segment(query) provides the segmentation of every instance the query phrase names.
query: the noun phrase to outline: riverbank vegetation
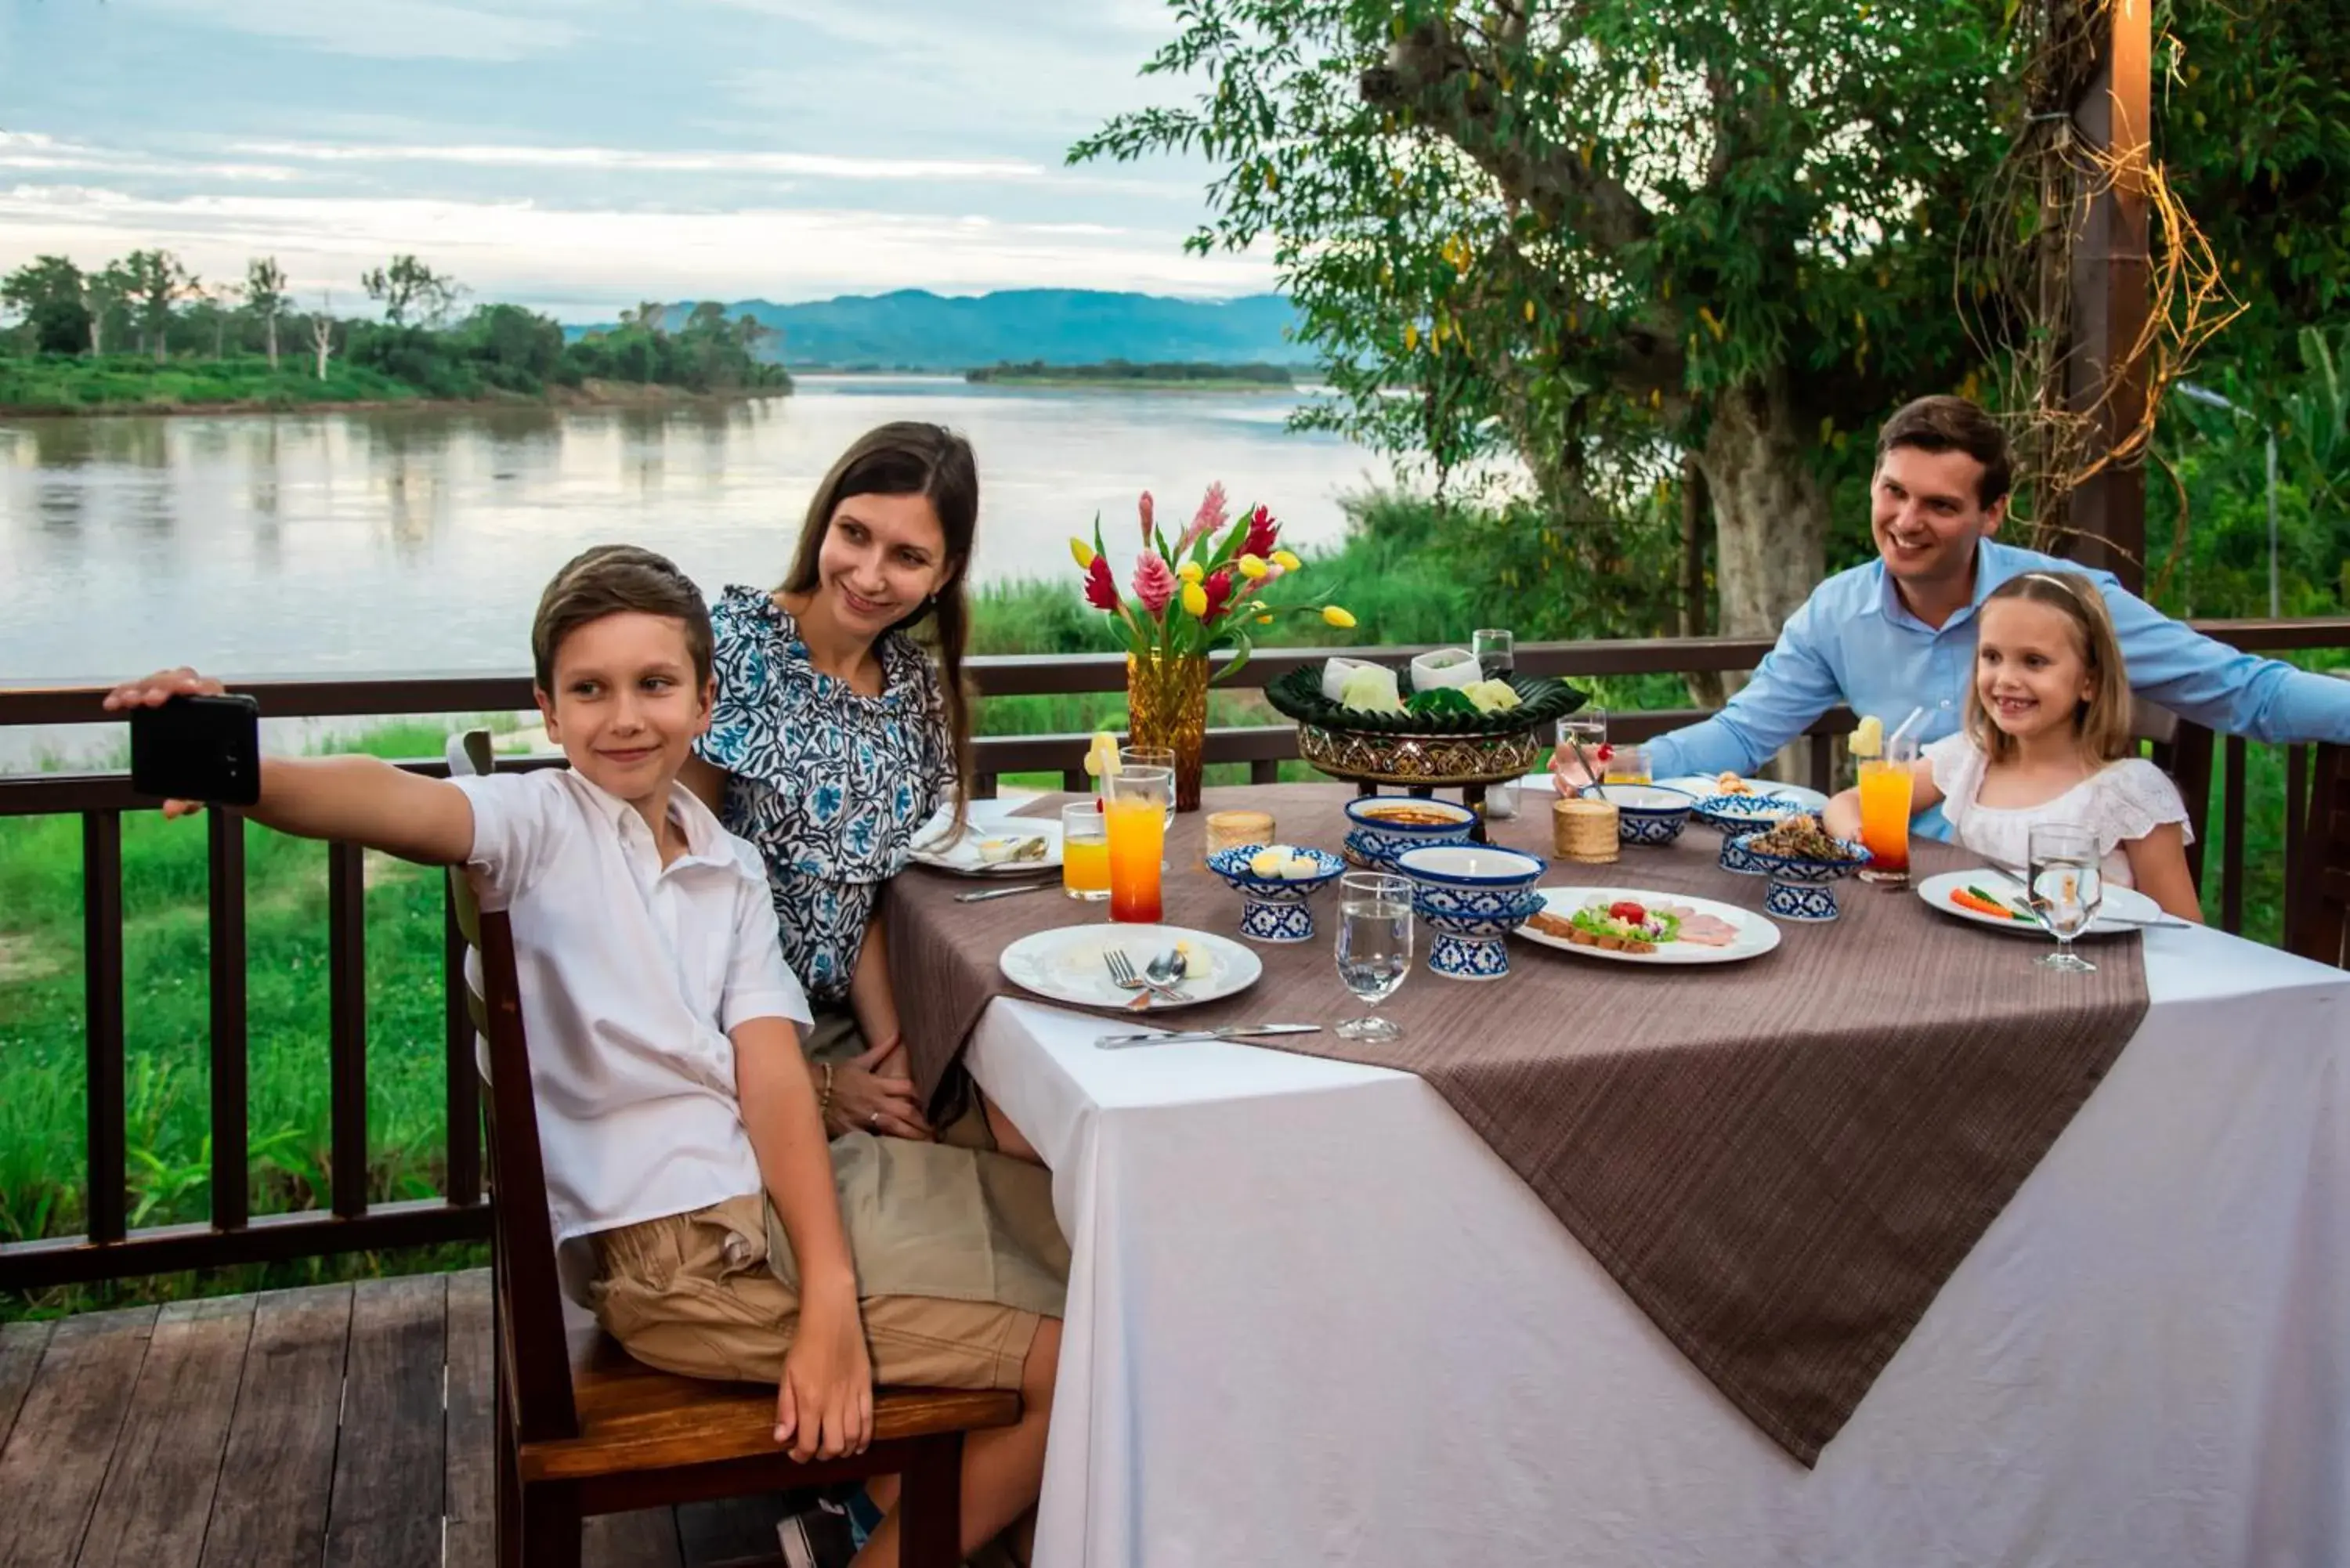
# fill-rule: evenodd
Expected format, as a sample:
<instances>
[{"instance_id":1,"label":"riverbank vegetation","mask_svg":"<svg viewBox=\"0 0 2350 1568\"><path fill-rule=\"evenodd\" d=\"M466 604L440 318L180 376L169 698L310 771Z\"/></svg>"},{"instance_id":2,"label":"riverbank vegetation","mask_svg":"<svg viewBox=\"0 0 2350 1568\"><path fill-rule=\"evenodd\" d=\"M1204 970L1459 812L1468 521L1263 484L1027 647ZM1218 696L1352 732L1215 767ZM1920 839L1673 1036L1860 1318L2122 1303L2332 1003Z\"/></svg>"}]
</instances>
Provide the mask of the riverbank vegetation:
<instances>
[{"instance_id":1,"label":"riverbank vegetation","mask_svg":"<svg viewBox=\"0 0 2350 1568\"><path fill-rule=\"evenodd\" d=\"M773 334L747 315L730 320L716 301L694 305L672 331L668 307L653 303L626 314L619 327L568 342L559 322L515 304L485 304L461 313L463 286L409 254L359 276L374 316L338 316L330 290L309 311L299 308L275 258L255 258L242 281L209 286L168 252L141 251L87 271L68 256L39 256L0 277L0 304L15 319L0 335L0 413L37 414L532 400L606 402L668 396L770 395L790 390L787 372L760 356Z\"/></svg>"}]
</instances>

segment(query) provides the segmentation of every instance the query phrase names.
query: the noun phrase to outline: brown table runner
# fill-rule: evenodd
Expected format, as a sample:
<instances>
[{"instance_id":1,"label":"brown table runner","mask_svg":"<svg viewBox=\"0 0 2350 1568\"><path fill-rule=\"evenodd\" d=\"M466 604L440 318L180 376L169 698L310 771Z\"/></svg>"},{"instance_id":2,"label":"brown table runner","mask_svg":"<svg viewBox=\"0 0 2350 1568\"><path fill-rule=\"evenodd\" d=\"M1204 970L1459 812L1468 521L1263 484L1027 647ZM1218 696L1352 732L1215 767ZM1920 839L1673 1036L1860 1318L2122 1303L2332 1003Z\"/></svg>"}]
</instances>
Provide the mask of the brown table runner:
<instances>
[{"instance_id":1,"label":"brown table runner","mask_svg":"<svg viewBox=\"0 0 2350 1568\"><path fill-rule=\"evenodd\" d=\"M1416 969L1380 1013L1404 1025L1402 1041L1356 1045L1326 1028L1362 1011L1335 974L1335 888L1316 896L1317 940L1292 947L1258 945L1263 981L1240 996L1156 1019L1170 1028L1271 1019L1325 1023L1325 1033L1284 1038L1280 1049L1407 1070L1427 1080L1551 1208L1665 1333L1741 1409L1806 1466L1838 1431L1937 1293L2112 1064L2147 1009L2141 940L2135 936L2088 942L2095 974L2064 976L2034 966L2045 947L1932 914L1915 896L1845 882L1838 922L1783 925L1780 948L1752 961L1699 970L1636 968L1512 941L1512 975L1497 984L1452 981ZM888 902L891 975L919 1077L933 1087L993 995L1016 994L996 962L1007 943L1044 928L1106 920L1106 906L1079 907L1049 891L967 906L951 900L973 882L918 870L899 879ZM1676 846L1627 849L1611 867L1555 863L1544 885L1617 886L1710 897L1760 912L1764 884L1719 870L1717 835L1693 823ZM1239 897L1201 865L1201 814L1185 814L1170 833L1166 922L1235 935ZM1313 784L1208 791L1207 810L1243 805L1273 812L1282 841L1336 849L1348 788ZM1529 793L1524 816L1493 826L1495 841L1548 856L1547 797ZM1916 875L1968 863L1944 846L1918 845Z\"/></svg>"}]
</instances>

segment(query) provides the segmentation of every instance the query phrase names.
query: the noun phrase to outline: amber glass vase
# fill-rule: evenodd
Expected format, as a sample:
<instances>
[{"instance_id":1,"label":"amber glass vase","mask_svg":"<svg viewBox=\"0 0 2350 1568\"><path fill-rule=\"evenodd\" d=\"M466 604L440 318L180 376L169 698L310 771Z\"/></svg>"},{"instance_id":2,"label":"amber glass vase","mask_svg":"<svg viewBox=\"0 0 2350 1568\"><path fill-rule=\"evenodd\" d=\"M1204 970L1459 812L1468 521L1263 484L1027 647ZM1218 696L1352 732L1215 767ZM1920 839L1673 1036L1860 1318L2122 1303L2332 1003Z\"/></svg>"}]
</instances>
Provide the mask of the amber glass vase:
<instances>
[{"instance_id":1,"label":"amber glass vase","mask_svg":"<svg viewBox=\"0 0 2350 1568\"><path fill-rule=\"evenodd\" d=\"M1174 754L1176 808L1180 813L1200 808L1209 666L1204 655L1170 655L1154 650L1147 654L1128 654L1129 735L1132 745L1165 747Z\"/></svg>"}]
</instances>

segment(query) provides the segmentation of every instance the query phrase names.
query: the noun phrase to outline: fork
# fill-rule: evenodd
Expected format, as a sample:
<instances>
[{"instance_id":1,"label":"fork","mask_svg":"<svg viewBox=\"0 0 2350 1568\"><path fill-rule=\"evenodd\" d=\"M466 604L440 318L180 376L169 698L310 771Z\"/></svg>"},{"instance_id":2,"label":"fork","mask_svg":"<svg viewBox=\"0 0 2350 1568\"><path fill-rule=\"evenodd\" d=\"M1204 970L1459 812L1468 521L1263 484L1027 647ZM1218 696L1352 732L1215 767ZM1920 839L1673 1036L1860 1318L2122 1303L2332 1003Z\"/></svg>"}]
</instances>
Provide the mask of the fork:
<instances>
[{"instance_id":1,"label":"fork","mask_svg":"<svg viewBox=\"0 0 2350 1568\"><path fill-rule=\"evenodd\" d=\"M1127 1005L1128 1010L1139 1012L1148 1008L1155 996L1172 1001L1185 1000L1176 987L1154 982L1138 972L1122 949L1113 947L1104 951L1105 962L1115 985L1121 989L1137 991L1139 994Z\"/></svg>"}]
</instances>

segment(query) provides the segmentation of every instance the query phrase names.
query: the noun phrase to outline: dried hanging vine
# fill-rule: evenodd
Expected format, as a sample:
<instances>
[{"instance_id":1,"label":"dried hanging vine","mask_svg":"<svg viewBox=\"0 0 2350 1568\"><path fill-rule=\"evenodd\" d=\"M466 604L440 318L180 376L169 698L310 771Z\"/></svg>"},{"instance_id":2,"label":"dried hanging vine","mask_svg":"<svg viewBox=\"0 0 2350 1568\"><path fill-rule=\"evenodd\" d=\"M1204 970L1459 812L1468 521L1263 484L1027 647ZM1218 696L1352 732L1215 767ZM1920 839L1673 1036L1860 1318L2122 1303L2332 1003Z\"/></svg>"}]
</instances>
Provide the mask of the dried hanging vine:
<instances>
[{"instance_id":1,"label":"dried hanging vine","mask_svg":"<svg viewBox=\"0 0 2350 1568\"><path fill-rule=\"evenodd\" d=\"M2099 50L2114 0L2028 0L2015 16L2017 50L2022 60L2018 129L2004 158L1967 214L1957 278L1957 305L1973 345L2001 381L1999 402L2011 415L2017 454L2019 506L2028 497L2033 545L2044 549L2078 535L2069 520L2072 494L2085 481L2112 466L2134 464L2147 458L2163 393L2186 370L2199 349L2244 309L2226 287L2216 254L2145 144L2098 149L2081 136L2074 113L2098 79ZM2092 399L2076 399L2071 382L2079 348L2072 317L2075 254L2095 201L2126 180L2143 190L2149 218L2150 307L2138 341L2109 365ZM2135 370L2144 373L2148 392L2143 415L2109 445L2100 436L2116 393ZM2187 516L2183 489L2179 493L2174 535L2183 543Z\"/></svg>"}]
</instances>

